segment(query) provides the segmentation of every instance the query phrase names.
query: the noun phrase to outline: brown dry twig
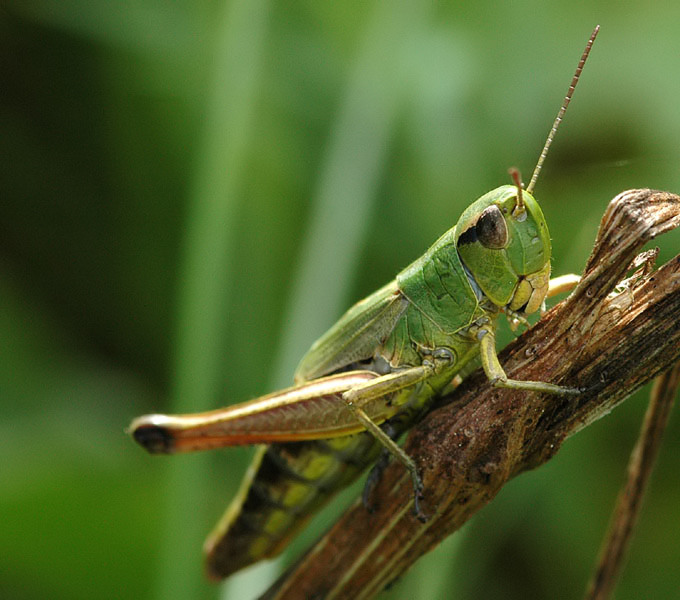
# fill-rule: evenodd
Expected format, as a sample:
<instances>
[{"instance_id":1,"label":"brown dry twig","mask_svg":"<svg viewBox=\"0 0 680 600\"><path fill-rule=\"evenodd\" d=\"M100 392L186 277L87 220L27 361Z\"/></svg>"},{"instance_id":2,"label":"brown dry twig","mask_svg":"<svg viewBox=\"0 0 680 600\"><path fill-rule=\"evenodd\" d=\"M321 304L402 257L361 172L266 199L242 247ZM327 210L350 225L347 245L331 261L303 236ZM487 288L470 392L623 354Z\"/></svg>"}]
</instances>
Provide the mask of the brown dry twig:
<instances>
[{"instance_id":1,"label":"brown dry twig","mask_svg":"<svg viewBox=\"0 0 680 600\"><path fill-rule=\"evenodd\" d=\"M584 389L578 397L560 397L492 388L481 373L471 376L446 399L447 404L429 414L408 436L405 449L420 468L425 486L424 507L431 518L424 524L413 515L411 481L401 465L392 464L384 473L375 493L381 505L371 514L357 501L321 540L266 593L266 598L372 598L430 549L465 523L476 511L489 502L509 479L552 458L565 439L607 412L680 359L680 255L653 272L644 267L626 281L626 273L648 260L634 262L637 253L646 242L680 224L680 196L645 189L623 192L612 200L601 222L599 233L581 283L569 298L552 309L532 328L502 351L501 362L510 378L549 381Z\"/></svg>"}]
</instances>

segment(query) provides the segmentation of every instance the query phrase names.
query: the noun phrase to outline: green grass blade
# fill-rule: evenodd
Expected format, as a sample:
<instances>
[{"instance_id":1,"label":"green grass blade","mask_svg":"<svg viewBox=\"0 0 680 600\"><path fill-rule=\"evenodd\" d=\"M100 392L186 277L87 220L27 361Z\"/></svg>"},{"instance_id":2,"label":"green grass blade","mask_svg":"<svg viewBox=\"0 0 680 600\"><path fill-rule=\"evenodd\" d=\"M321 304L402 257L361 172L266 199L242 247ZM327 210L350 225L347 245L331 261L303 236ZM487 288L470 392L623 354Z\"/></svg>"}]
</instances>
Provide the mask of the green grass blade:
<instances>
[{"instance_id":1,"label":"green grass blade","mask_svg":"<svg viewBox=\"0 0 680 600\"><path fill-rule=\"evenodd\" d=\"M232 237L232 224L246 153L257 85L261 70L260 62L267 22L268 3L263 0L238 0L225 5L224 19L218 26L213 68L203 127L203 140L199 150L191 192L183 261L180 273L175 353L175 372L171 411L184 412L215 405L219 396L221 377L221 350L224 346L224 319L228 303L230 275L228 255ZM172 461L168 463L167 502L165 507L166 537L163 541L155 596L163 599L204 597L200 582L199 547L207 529L206 521L200 517L202 490L208 485L207 458L192 457L191 462Z\"/></svg>"}]
</instances>

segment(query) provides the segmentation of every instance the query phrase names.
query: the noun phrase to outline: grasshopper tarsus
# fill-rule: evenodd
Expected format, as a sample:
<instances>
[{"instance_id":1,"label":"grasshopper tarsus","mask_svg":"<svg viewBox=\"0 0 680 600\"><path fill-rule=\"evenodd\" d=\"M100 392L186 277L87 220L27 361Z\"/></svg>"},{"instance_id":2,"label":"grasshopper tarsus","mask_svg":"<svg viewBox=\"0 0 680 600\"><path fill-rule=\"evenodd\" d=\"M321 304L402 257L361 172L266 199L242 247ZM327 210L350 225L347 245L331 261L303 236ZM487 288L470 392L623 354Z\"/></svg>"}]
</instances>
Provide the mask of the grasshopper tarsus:
<instances>
[{"instance_id":1,"label":"grasshopper tarsus","mask_svg":"<svg viewBox=\"0 0 680 600\"><path fill-rule=\"evenodd\" d=\"M420 475L417 469L413 468L410 472L412 478L414 499L413 504L414 515L422 522L426 522L429 518L429 517L422 508L421 502L424 498L424 486Z\"/></svg>"},{"instance_id":2,"label":"grasshopper tarsus","mask_svg":"<svg viewBox=\"0 0 680 600\"><path fill-rule=\"evenodd\" d=\"M419 489L414 489L414 514L419 521L423 523L427 522L429 519L429 515L422 509L421 502L424 498L423 487L421 482Z\"/></svg>"}]
</instances>

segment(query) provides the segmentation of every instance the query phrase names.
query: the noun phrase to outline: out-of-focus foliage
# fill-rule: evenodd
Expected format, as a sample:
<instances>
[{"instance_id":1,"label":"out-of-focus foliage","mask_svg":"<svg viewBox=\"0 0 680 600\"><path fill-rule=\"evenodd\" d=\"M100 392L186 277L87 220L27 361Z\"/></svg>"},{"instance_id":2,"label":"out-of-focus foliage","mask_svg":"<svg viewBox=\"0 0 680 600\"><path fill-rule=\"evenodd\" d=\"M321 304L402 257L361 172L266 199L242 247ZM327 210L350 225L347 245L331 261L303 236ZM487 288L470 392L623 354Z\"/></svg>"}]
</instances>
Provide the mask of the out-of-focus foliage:
<instances>
[{"instance_id":1,"label":"out-of-focus foliage","mask_svg":"<svg viewBox=\"0 0 680 600\"><path fill-rule=\"evenodd\" d=\"M455 222L464 207L487 190L508 182L507 167L519 166L527 180L587 37L597 22L603 29L536 189L552 231L555 273L581 271L607 200L626 187L651 187L680 192L680 42L677 35L680 5L639 2L471 2L467 3L199 1L6 0L0 10L0 410L0 597L10 599L173 598L254 597L274 570L265 568L222 589L203 582L199 542L234 493L250 452L240 449L199 456L160 458L146 456L123 432L131 417L150 411L197 410L243 400L287 383L300 353L350 304L388 280ZM390 592L392 598L578 598L585 586L644 408L642 394L568 442L550 465L516 479L456 537L423 561ZM677 598L680 545L678 419L672 424L617 598ZM284 560L288 561L334 518L333 508L315 522ZM677 235L658 240L665 261L679 248Z\"/></svg>"}]
</instances>

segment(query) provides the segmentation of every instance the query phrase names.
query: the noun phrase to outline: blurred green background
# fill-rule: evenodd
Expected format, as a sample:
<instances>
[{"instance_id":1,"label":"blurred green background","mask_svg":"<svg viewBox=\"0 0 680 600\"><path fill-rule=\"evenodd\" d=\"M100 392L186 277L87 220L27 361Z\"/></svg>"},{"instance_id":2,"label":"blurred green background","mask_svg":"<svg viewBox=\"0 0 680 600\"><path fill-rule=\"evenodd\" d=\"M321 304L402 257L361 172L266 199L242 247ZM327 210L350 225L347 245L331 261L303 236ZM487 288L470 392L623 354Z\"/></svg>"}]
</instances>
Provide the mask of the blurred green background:
<instances>
[{"instance_id":1,"label":"blurred green background","mask_svg":"<svg viewBox=\"0 0 680 600\"><path fill-rule=\"evenodd\" d=\"M173 598L253 598L277 571L274 562L218 587L202 580L200 543L233 495L250 456L249 448L170 458L147 456L123 432L132 417L147 412L202 410L246 399L289 383L297 361L309 344L351 304L390 279L456 221L463 208L482 193L508 181L507 167L518 166L527 181L588 36L596 22L603 28L536 190L554 239L554 273L581 271L608 199L631 186L680 191L680 40L680 4L641 2L366 2L162 0L4 0L0 5L0 206L0 597L10 599ZM385 596L392 598L580 598L645 408L646 391L567 442L551 463L514 481L458 535L424 559ZM673 418L617 598L680 598L680 526L680 428ZM283 559L290 562L358 491L356 487L316 521ZM659 238L662 262L678 251L680 236Z\"/></svg>"}]
</instances>

